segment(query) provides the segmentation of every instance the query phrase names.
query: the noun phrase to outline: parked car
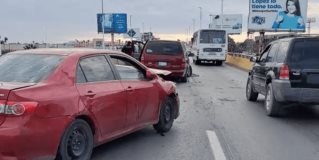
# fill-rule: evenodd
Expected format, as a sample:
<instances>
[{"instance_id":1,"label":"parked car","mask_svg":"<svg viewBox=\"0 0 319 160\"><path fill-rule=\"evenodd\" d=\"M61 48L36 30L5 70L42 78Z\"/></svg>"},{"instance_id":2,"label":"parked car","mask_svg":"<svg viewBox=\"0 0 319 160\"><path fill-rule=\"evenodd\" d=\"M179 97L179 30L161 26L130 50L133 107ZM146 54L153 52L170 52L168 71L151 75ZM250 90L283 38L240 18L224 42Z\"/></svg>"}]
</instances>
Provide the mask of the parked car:
<instances>
[{"instance_id":1,"label":"parked car","mask_svg":"<svg viewBox=\"0 0 319 160\"><path fill-rule=\"evenodd\" d=\"M171 41L156 40L152 41L148 41L145 46L142 52L141 58L141 62L148 67L152 68L168 70L172 72L170 76L170 78L180 79L183 82L187 82L187 77L190 77L192 74L192 69L186 50L185 46L180 42L176 41Z\"/></svg>"},{"instance_id":2,"label":"parked car","mask_svg":"<svg viewBox=\"0 0 319 160\"><path fill-rule=\"evenodd\" d=\"M41 49L15 52L4 55L0 59L0 159L78 159L85 160L90 159L93 147L141 129L149 125L154 125L155 130L161 133L168 132L171 128L175 119L179 116L179 98L174 83L163 80L146 67L133 58L119 52L88 49L57 49ZM161 74L160 69L155 72ZM167 74L167 70L162 73Z\"/></svg>"},{"instance_id":3,"label":"parked car","mask_svg":"<svg viewBox=\"0 0 319 160\"><path fill-rule=\"evenodd\" d=\"M252 59L255 63L252 69L249 73L246 90L246 96L249 101L256 101L259 94L265 95L265 108L268 116L279 116L283 107L283 104L292 103L319 104L319 38L311 38L288 38L275 41L268 45L259 59Z\"/></svg>"}]
</instances>

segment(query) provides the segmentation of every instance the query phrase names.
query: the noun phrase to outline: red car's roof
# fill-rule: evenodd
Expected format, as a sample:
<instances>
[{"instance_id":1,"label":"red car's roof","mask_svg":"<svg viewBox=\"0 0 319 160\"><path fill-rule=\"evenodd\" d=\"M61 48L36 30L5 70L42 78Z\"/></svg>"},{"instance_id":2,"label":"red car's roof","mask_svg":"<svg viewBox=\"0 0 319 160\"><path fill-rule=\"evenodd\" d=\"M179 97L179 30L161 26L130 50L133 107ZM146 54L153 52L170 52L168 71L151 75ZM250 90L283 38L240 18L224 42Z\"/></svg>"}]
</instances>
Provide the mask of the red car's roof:
<instances>
[{"instance_id":1,"label":"red car's roof","mask_svg":"<svg viewBox=\"0 0 319 160\"><path fill-rule=\"evenodd\" d=\"M73 48L71 49L39 49L25 50L17 51L9 53L10 54L45 54L58 55L62 55L66 56L76 54L86 55L99 53L110 54L114 53L121 54L122 54L121 52L117 51L108 50L94 49L90 49L84 48L86 49L80 48Z\"/></svg>"}]
</instances>

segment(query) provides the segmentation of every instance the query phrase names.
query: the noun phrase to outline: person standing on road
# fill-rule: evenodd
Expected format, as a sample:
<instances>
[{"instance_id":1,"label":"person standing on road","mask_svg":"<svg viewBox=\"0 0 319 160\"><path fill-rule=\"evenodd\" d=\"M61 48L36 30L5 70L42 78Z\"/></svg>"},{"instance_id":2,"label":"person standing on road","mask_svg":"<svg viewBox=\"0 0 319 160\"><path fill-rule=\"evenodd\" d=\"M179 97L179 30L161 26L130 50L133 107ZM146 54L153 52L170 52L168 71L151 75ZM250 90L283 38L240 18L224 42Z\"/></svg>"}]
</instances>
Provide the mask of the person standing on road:
<instances>
[{"instance_id":1,"label":"person standing on road","mask_svg":"<svg viewBox=\"0 0 319 160\"><path fill-rule=\"evenodd\" d=\"M130 56L132 56L133 50L133 46L131 41L128 41L124 46L122 49L122 52L128 54Z\"/></svg>"},{"instance_id":2,"label":"person standing on road","mask_svg":"<svg viewBox=\"0 0 319 160\"><path fill-rule=\"evenodd\" d=\"M301 14L301 12L299 0L287 0L286 5L286 11L283 11L279 12L275 21L273 24L272 28L275 29L305 29L305 25L304 20Z\"/></svg>"}]
</instances>

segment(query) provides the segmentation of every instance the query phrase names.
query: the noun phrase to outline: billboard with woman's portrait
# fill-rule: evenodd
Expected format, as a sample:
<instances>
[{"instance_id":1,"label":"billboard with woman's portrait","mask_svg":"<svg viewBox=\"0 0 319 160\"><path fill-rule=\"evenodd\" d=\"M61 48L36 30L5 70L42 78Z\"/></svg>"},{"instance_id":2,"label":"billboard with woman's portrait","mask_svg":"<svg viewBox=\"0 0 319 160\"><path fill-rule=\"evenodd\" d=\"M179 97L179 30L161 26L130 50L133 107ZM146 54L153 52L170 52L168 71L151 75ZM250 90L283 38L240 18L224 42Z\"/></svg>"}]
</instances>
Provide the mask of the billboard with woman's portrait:
<instances>
[{"instance_id":1,"label":"billboard with woman's portrait","mask_svg":"<svg viewBox=\"0 0 319 160\"><path fill-rule=\"evenodd\" d=\"M250 10L248 22L248 32L259 32L263 31L272 32L304 32L306 28L307 10L308 4L308 0L250 0Z\"/></svg>"}]
</instances>

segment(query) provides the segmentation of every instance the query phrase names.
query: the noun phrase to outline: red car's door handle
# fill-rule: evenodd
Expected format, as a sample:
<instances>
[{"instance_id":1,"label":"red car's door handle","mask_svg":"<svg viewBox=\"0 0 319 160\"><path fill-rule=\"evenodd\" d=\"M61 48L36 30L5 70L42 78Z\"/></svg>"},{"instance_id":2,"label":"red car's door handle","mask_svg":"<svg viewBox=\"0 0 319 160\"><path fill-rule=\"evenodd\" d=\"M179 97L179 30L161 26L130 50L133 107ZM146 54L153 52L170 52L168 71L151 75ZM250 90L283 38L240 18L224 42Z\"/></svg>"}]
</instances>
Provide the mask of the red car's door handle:
<instances>
[{"instance_id":1,"label":"red car's door handle","mask_svg":"<svg viewBox=\"0 0 319 160\"><path fill-rule=\"evenodd\" d=\"M92 91L89 91L84 95L89 97L93 97L97 94Z\"/></svg>"}]
</instances>

